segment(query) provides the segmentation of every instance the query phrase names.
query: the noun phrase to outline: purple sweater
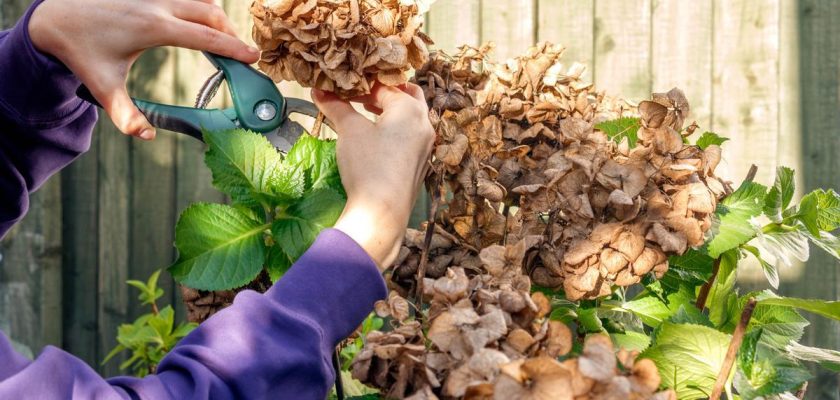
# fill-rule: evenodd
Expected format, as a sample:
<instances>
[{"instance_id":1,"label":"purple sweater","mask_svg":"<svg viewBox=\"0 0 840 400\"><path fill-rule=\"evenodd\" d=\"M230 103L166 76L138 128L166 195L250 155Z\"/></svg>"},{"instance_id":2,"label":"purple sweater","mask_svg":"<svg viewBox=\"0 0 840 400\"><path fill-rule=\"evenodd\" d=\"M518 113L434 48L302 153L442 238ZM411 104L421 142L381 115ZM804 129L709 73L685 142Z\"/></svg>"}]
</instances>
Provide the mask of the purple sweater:
<instances>
[{"instance_id":1,"label":"purple sweater","mask_svg":"<svg viewBox=\"0 0 840 400\"><path fill-rule=\"evenodd\" d=\"M178 344L161 363L156 374L142 379L127 377L104 379L84 362L57 348L47 347L33 362L15 353L6 337L0 332L0 399L297 399L324 399L335 380L330 358L334 346L353 331L372 309L374 302L387 294L384 282L374 262L353 240L337 230L327 230L277 285L264 294L243 291L232 305L208 320ZM28 196L47 179L88 149L97 113L95 108L73 95L80 83L64 66L34 49L27 30L30 11L42 1L36 1L28 13L12 30L0 32L0 200L0 238L22 217L28 209Z\"/></svg>"}]
</instances>

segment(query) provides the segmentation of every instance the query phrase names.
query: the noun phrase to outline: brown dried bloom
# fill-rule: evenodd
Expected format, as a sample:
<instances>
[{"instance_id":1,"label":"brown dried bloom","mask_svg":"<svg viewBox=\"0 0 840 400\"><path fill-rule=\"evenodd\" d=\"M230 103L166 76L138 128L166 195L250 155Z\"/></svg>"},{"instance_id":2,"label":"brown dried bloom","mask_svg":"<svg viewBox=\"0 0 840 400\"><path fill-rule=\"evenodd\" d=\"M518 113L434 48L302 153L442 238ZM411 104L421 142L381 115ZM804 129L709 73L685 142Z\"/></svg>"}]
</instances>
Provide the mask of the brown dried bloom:
<instances>
[{"instance_id":1,"label":"brown dried bloom","mask_svg":"<svg viewBox=\"0 0 840 400\"><path fill-rule=\"evenodd\" d=\"M296 81L302 85L336 93L344 99L369 93L374 82L378 81L391 87L408 82L408 69L421 67L428 59L428 45L433 42L421 31L422 19L417 5L397 0L257 0L252 4L251 11L254 21L253 38L263 53L259 65L262 70L276 81Z\"/></svg>"}]
</instances>

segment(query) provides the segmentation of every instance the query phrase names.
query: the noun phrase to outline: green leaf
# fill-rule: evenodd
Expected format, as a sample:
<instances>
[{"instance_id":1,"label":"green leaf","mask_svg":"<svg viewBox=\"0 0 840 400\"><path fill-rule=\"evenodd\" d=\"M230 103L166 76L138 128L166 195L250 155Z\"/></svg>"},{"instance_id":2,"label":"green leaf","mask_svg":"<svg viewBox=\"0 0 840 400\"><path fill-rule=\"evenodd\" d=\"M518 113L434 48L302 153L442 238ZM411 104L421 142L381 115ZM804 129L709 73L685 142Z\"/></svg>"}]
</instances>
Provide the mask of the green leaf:
<instances>
[{"instance_id":1,"label":"green leaf","mask_svg":"<svg viewBox=\"0 0 840 400\"><path fill-rule=\"evenodd\" d=\"M742 245L742 249L753 255L759 262L761 266L766 278L770 284L774 289L778 289L779 285L779 275L777 267L774 265L769 263L762 258L760 252L756 247L747 245Z\"/></svg>"},{"instance_id":2,"label":"green leaf","mask_svg":"<svg viewBox=\"0 0 840 400\"><path fill-rule=\"evenodd\" d=\"M780 223L784 219L783 212L789 206L795 191L795 174L793 169L781 166L777 168L777 174L774 184L770 189L765 199L764 210L765 215L774 222Z\"/></svg>"},{"instance_id":3,"label":"green leaf","mask_svg":"<svg viewBox=\"0 0 840 400\"><path fill-rule=\"evenodd\" d=\"M284 167L298 170L302 172L305 180L305 187L307 191L315 189L329 188L343 194L344 190L341 181L336 160L336 141L321 140L310 135L305 134L297 141L284 160Z\"/></svg>"},{"instance_id":4,"label":"green leaf","mask_svg":"<svg viewBox=\"0 0 840 400\"><path fill-rule=\"evenodd\" d=\"M821 188L804 196L800 202L799 208L794 217L801 222L813 236L819 237L821 231L825 231L830 232L840 227L840 196L832 190L826 191Z\"/></svg>"},{"instance_id":5,"label":"green leaf","mask_svg":"<svg viewBox=\"0 0 840 400\"><path fill-rule=\"evenodd\" d=\"M230 195L235 203L251 206L259 205L270 206L276 200L271 185L276 183L282 158L270 142L263 136L249 131L239 130L219 132L204 131L204 138L209 147L205 157L205 162L212 172L213 178L213 185L220 190Z\"/></svg>"},{"instance_id":6,"label":"green leaf","mask_svg":"<svg viewBox=\"0 0 840 400\"><path fill-rule=\"evenodd\" d=\"M756 352L763 330L759 328L749 332L744 336L743 341L737 355L737 364L739 369L743 372L746 377L751 379L753 375L753 365L755 360Z\"/></svg>"},{"instance_id":7,"label":"green leaf","mask_svg":"<svg viewBox=\"0 0 840 400\"><path fill-rule=\"evenodd\" d=\"M792 267L794 258L804 262L809 259L810 253L808 241L810 234L803 229L795 229L791 230L773 227L773 229L767 232L759 232L756 239L761 248L776 259L776 265L782 264L788 267ZM796 224L801 228L802 224Z\"/></svg>"},{"instance_id":8,"label":"green leaf","mask_svg":"<svg viewBox=\"0 0 840 400\"><path fill-rule=\"evenodd\" d=\"M352 377L351 373L348 371L342 371L341 376L345 391L345 395L348 396L354 397L374 395L380 392L373 388L367 386ZM376 396L371 398L377 399L380 397ZM361 397L365 399L369 397Z\"/></svg>"},{"instance_id":9,"label":"green leaf","mask_svg":"<svg viewBox=\"0 0 840 400\"><path fill-rule=\"evenodd\" d=\"M707 148L711 145L717 145L719 146L730 139L720 136L712 132L704 132L695 144L703 150Z\"/></svg>"},{"instance_id":10,"label":"green leaf","mask_svg":"<svg viewBox=\"0 0 840 400\"><path fill-rule=\"evenodd\" d=\"M311 245L317 236L323 229L333 226L343 210L346 201L344 197L332 189L322 188L307 194L301 201L290 206L272 225L272 232L275 241L292 260L297 260Z\"/></svg>"},{"instance_id":11,"label":"green leaf","mask_svg":"<svg viewBox=\"0 0 840 400\"><path fill-rule=\"evenodd\" d=\"M817 363L822 367L831 371L840 373L840 351L804 346L792 340L786 347L785 349L788 355L798 360Z\"/></svg>"},{"instance_id":12,"label":"green leaf","mask_svg":"<svg viewBox=\"0 0 840 400\"><path fill-rule=\"evenodd\" d=\"M678 291L680 287L685 285L692 286L699 286L705 283L711 277L715 260L703 251L693 249L689 249L681 256L671 256L669 259L669 269L660 281L664 289L670 293Z\"/></svg>"},{"instance_id":13,"label":"green leaf","mask_svg":"<svg viewBox=\"0 0 840 400\"><path fill-rule=\"evenodd\" d=\"M596 308L587 308L578 310L578 320L580 328L582 328L584 333L593 333L604 332L603 324L598 315Z\"/></svg>"},{"instance_id":14,"label":"green leaf","mask_svg":"<svg viewBox=\"0 0 840 400\"><path fill-rule=\"evenodd\" d=\"M819 237L811 236L813 235L808 234L809 239L816 245L834 257L840 260L840 238L838 238L832 234L827 232L821 232Z\"/></svg>"},{"instance_id":15,"label":"green leaf","mask_svg":"<svg viewBox=\"0 0 840 400\"><path fill-rule=\"evenodd\" d=\"M617 143L620 143L626 136L630 148L634 148L638 139L638 131L641 126L640 118L624 117L617 119L603 122L596 125L595 128L603 132L612 140Z\"/></svg>"},{"instance_id":16,"label":"green leaf","mask_svg":"<svg viewBox=\"0 0 840 400\"><path fill-rule=\"evenodd\" d=\"M808 320L804 319L794 308L763 304L759 301L748 326L748 332L759 328L763 331L761 342L771 347L781 349L791 341L798 341L803 336L804 330L809 324ZM741 312L749 297L755 297L760 300L764 294L760 293L751 293L740 298L737 311L726 327L726 331L731 332L735 329Z\"/></svg>"},{"instance_id":17,"label":"green leaf","mask_svg":"<svg viewBox=\"0 0 840 400\"><path fill-rule=\"evenodd\" d=\"M640 352L645 350L651 345L651 339L647 334L639 332L628 331L624 333L615 333L610 335L617 348L621 348L633 351L638 351Z\"/></svg>"},{"instance_id":18,"label":"green leaf","mask_svg":"<svg viewBox=\"0 0 840 400\"><path fill-rule=\"evenodd\" d=\"M718 274L709 292L706 305L709 310L709 317L711 322L717 327L723 326L731 317L737 313L736 309L738 300L736 287L737 275L736 271L739 255L737 250L729 250L721 256L720 261Z\"/></svg>"},{"instance_id":19,"label":"green leaf","mask_svg":"<svg viewBox=\"0 0 840 400\"><path fill-rule=\"evenodd\" d=\"M267 254L265 267L272 282L275 283L290 269L293 263L286 252L278 245L270 247Z\"/></svg>"},{"instance_id":20,"label":"green leaf","mask_svg":"<svg viewBox=\"0 0 840 400\"><path fill-rule=\"evenodd\" d=\"M815 300L775 296L760 300L759 304L792 307L820 315L827 318L840 321L840 301L835 301Z\"/></svg>"},{"instance_id":21,"label":"green leaf","mask_svg":"<svg viewBox=\"0 0 840 400\"><path fill-rule=\"evenodd\" d=\"M678 398L689 400L708 398L709 393L702 390L712 388L723 363L731 336L705 326L664 322L660 328L654 344L639 356L642 358L648 358L655 362L662 377L662 386L675 389Z\"/></svg>"},{"instance_id":22,"label":"green leaf","mask_svg":"<svg viewBox=\"0 0 840 400\"><path fill-rule=\"evenodd\" d=\"M656 328L663 322L679 311L685 305L692 305L694 298L694 294L688 287L682 286L680 290L667 296L667 304L656 296L648 292L644 292L632 300L622 304L621 307L632 312L641 318L645 325Z\"/></svg>"},{"instance_id":23,"label":"green leaf","mask_svg":"<svg viewBox=\"0 0 840 400\"><path fill-rule=\"evenodd\" d=\"M709 256L716 258L726 251L733 249L751 240L757 233L750 220L762 213L764 200L767 188L759 184L745 181L734 193L725 199L718 205L715 216L715 222L712 228L714 235L707 245Z\"/></svg>"},{"instance_id":24,"label":"green leaf","mask_svg":"<svg viewBox=\"0 0 840 400\"><path fill-rule=\"evenodd\" d=\"M781 394L797 389L812 376L800 365L786 357L777 350L764 346L759 343L757 347L756 352L749 376L740 368L736 371L734 384L742 399L763 399L773 395Z\"/></svg>"},{"instance_id":25,"label":"green leaf","mask_svg":"<svg viewBox=\"0 0 840 400\"><path fill-rule=\"evenodd\" d=\"M240 287L252 281L262 269L265 256L265 249L262 238L263 232L270 226L250 218L244 213L231 206L216 204L199 203L191 206L182 213L175 230L175 245L179 252L179 257L169 270L177 281L189 287L202 290L225 290Z\"/></svg>"}]
</instances>

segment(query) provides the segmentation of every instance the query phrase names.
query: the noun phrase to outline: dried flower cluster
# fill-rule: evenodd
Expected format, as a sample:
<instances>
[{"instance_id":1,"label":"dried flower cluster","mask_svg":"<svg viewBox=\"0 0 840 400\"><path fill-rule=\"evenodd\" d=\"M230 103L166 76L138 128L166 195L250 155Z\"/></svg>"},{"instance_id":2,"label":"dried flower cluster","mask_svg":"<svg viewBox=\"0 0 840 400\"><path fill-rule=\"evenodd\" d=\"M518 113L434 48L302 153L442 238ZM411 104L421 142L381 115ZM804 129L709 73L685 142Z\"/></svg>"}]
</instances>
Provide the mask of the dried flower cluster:
<instances>
[{"instance_id":1,"label":"dried flower cluster","mask_svg":"<svg viewBox=\"0 0 840 400\"><path fill-rule=\"evenodd\" d=\"M386 85L393 86L406 83L408 79L407 71L412 68L418 68L426 62L429 54L427 46L432 41L420 30L422 22L417 5L396 0L256 0L251 9L254 19L253 38L262 51L259 67L276 81L296 81L302 85L336 93L344 99L369 93L372 85L377 80Z\"/></svg>"},{"instance_id":2,"label":"dried flower cluster","mask_svg":"<svg viewBox=\"0 0 840 400\"><path fill-rule=\"evenodd\" d=\"M594 91L592 85L579 80L584 69L579 63L567 68L559 61L563 48L544 43L529 50L527 55L499 65L487 61L488 48L464 47L455 58L433 52L428 63L418 71L415 80L424 88L438 136L431 181L443 182L447 193L438 222L440 239L430 247L428 276L436 277L452 265L472 270L506 268L523 269L538 286L564 289L569 300L590 299L611 294L613 285L630 286L651 272L660 278L668 269L667 257L702 244L718 199L726 191L724 183L713 175L721 157L720 147L713 145L704 150L684 143L683 124L690 110L682 91L675 89L640 104L638 109ZM640 115L637 143L632 146L629 137L617 144L595 125L617 117ZM416 272L423 246L410 230L393 278L398 282L409 279ZM525 250L511 248L524 240ZM623 132L633 138L636 132ZM481 251L480 263L474 257Z\"/></svg>"},{"instance_id":3,"label":"dried flower cluster","mask_svg":"<svg viewBox=\"0 0 840 400\"><path fill-rule=\"evenodd\" d=\"M435 399L439 398L500 399L673 399L672 392L655 393L661 381L654 363L649 360L635 360L636 353L619 352L620 368L609 336L593 336L587 340L580 357L558 362L557 357L568 355L572 349L572 332L565 324L547 319L551 307L548 298L541 293L530 293L531 285L528 277L510 269L500 269L468 278L463 268L450 268L439 280L426 279L424 298L429 301L429 328L425 336L420 322L412 319L409 302L394 292L376 305L377 314L398 322L394 330L387 332L373 332L367 336L365 347L353 363L353 377L381 389L386 398Z\"/></svg>"}]
</instances>

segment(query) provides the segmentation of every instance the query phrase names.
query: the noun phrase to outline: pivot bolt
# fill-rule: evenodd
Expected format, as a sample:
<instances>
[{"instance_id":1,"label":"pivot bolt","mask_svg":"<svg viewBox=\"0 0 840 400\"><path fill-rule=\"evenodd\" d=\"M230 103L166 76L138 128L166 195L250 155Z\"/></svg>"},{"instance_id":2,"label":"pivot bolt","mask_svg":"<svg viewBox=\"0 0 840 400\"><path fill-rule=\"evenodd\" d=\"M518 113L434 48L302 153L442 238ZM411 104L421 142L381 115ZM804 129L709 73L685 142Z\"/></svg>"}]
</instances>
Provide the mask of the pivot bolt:
<instances>
[{"instance_id":1,"label":"pivot bolt","mask_svg":"<svg viewBox=\"0 0 840 400\"><path fill-rule=\"evenodd\" d=\"M256 116L263 121L271 121L276 117L277 113L277 109L275 105L270 101L264 100L257 104L254 111Z\"/></svg>"}]
</instances>

